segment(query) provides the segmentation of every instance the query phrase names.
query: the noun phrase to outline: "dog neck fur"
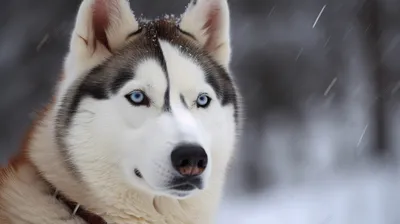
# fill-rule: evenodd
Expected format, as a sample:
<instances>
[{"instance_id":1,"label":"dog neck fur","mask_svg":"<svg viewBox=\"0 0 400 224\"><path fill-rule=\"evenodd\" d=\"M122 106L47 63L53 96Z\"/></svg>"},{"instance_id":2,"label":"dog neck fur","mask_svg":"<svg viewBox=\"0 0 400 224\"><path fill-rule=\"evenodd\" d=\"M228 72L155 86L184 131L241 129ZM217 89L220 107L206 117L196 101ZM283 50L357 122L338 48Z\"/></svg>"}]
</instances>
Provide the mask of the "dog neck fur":
<instances>
[{"instance_id":1,"label":"dog neck fur","mask_svg":"<svg viewBox=\"0 0 400 224\"><path fill-rule=\"evenodd\" d=\"M58 87L57 94L53 105L37 128L29 146L29 157L41 174L67 196L76 201L89 210L101 216L109 223L169 223L173 224L182 223L211 223L220 200L224 179L227 160L218 167L214 167L211 175L209 187L195 196L180 200L162 196L155 196L138 189L132 189L132 186L113 177L114 173L108 172L107 167L97 167L95 162L85 170L90 170L84 177L86 183L83 183L67 169L60 152L57 148L55 132L56 113L61 106L62 98L67 90L81 75L110 57L113 51L123 47L126 43L128 35L139 28L139 24L131 10L127 1L123 0L84 0L79 10L70 44L70 50L65 61L63 79ZM181 29L191 33L198 41L214 58L221 65L228 70L230 59L229 21L229 12L226 0L200 0L190 3L180 22ZM96 185L103 186L99 189Z\"/></svg>"}]
</instances>

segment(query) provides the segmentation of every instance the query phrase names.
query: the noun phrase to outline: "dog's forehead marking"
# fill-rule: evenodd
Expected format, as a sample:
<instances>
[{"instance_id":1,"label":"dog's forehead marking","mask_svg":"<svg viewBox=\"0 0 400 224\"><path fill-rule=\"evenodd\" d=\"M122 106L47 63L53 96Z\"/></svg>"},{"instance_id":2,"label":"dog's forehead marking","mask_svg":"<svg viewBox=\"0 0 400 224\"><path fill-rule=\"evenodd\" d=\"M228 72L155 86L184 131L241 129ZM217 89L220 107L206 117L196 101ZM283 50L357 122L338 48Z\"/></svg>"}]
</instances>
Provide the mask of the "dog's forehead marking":
<instances>
[{"instance_id":1,"label":"dog's forehead marking","mask_svg":"<svg viewBox=\"0 0 400 224\"><path fill-rule=\"evenodd\" d=\"M135 77L134 81L142 82L147 85L149 85L152 87L156 87L159 89L164 89L167 87L168 83L166 78L164 78L165 74L159 63L154 59L152 58L148 58L137 64L139 65L132 71L135 73Z\"/></svg>"},{"instance_id":2,"label":"dog's forehead marking","mask_svg":"<svg viewBox=\"0 0 400 224\"><path fill-rule=\"evenodd\" d=\"M193 59L182 53L180 51L178 46L174 46L168 42L163 40L159 40L162 51L166 62L168 75L169 75L170 87L173 90L174 94L178 94L177 97L181 94L186 95L183 93L189 90L195 92L199 90L197 89L204 87L206 83L206 78L204 69L196 63Z\"/></svg>"},{"instance_id":3,"label":"dog's forehead marking","mask_svg":"<svg viewBox=\"0 0 400 224\"><path fill-rule=\"evenodd\" d=\"M164 70L160 64L156 59L152 58L148 58L139 63L133 71L135 73L135 77L132 82L140 84L139 88L143 88L143 89L155 103L161 103L163 109L170 106L166 106L167 103L165 95L168 89L169 82ZM131 91L134 89L129 89L123 93L126 93L127 91ZM128 89L133 87L127 86Z\"/></svg>"},{"instance_id":4,"label":"dog's forehead marking","mask_svg":"<svg viewBox=\"0 0 400 224\"><path fill-rule=\"evenodd\" d=\"M152 57L143 60L136 65L133 69L135 76L132 82L137 82L148 87L150 98L155 97L157 103L160 102L160 96L164 95L163 104L163 110L167 112L171 112L171 98L174 98L175 103L183 104L186 108L188 106L185 98L187 99L195 97L201 91L209 91L213 89L210 87L206 88L207 84L204 70L191 58L180 52L179 47L171 45L169 42L162 40L158 40L163 56L163 60L158 60ZM189 96L184 96L189 92L193 93Z\"/></svg>"}]
</instances>

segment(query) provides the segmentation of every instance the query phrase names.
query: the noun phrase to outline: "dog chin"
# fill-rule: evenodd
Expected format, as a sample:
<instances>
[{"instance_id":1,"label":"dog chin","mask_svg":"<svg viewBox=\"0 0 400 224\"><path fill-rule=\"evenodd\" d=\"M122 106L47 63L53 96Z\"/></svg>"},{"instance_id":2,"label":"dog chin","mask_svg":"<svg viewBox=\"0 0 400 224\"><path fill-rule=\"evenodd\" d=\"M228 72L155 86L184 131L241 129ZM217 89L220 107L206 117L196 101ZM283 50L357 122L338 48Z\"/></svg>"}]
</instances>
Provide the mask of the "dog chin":
<instances>
[{"instance_id":1,"label":"dog chin","mask_svg":"<svg viewBox=\"0 0 400 224\"><path fill-rule=\"evenodd\" d=\"M200 191L202 191L197 188L189 189L185 190L181 190L169 188L163 189L155 189L149 186L147 186L144 190L150 194L154 196L161 196L168 197L174 199L184 199L189 198L194 195L198 192Z\"/></svg>"},{"instance_id":2,"label":"dog chin","mask_svg":"<svg viewBox=\"0 0 400 224\"><path fill-rule=\"evenodd\" d=\"M200 186L187 183L185 184L177 185L166 187L167 190L163 190L165 191L161 192L161 195L169 197L176 199L184 199L189 198L199 192L202 191L203 187L203 185Z\"/></svg>"}]
</instances>

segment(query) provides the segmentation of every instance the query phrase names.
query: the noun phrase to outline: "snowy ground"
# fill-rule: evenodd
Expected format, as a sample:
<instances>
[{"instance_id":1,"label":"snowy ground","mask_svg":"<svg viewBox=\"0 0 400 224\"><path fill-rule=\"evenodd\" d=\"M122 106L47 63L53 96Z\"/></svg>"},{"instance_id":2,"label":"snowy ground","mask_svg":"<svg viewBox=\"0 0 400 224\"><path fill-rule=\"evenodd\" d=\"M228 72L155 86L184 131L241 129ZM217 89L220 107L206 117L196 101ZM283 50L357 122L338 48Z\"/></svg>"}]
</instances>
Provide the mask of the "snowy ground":
<instances>
[{"instance_id":1,"label":"snowy ground","mask_svg":"<svg viewBox=\"0 0 400 224\"><path fill-rule=\"evenodd\" d=\"M217 223L220 224L335 224L400 224L400 183L398 174L394 173L380 173L357 174L349 175L332 180L332 178L328 181L317 181L303 185L300 187L275 190L271 190L262 195L259 195L252 198L238 197L227 199L222 205L220 214Z\"/></svg>"}]
</instances>

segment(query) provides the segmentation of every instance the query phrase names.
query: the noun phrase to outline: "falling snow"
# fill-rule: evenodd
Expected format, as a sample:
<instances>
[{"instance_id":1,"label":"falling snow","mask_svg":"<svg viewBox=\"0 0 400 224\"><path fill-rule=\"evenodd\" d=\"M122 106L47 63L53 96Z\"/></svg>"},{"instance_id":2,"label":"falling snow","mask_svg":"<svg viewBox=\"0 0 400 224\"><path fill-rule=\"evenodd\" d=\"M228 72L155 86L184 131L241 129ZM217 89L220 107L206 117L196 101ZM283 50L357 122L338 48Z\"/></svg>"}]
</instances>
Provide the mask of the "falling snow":
<instances>
[{"instance_id":1,"label":"falling snow","mask_svg":"<svg viewBox=\"0 0 400 224\"><path fill-rule=\"evenodd\" d=\"M326 90L325 89L324 96L327 96L332 88L335 84L337 80L337 78L334 78Z\"/></svg>"},{"instance_id":2,"label":"falling snow","mask_svg":"<svg viewBox=\"0 0 400 224\"><path fill-rule=\"evenodd\" d=\"M275 4L269 12L267 16L267 18L269 18L275 10L275 6L276 8Z\"/></svg>"},{"instance_id":3,"label":"falling snow","mask_svg":"<svg viewBox=\"0 0 400 224\"><path fill-rule=\"evenodd\" d=\"M301 48L297 56L295 61L299 61L298 60L303 52L304 48Z\"/></svg>"},{"instance_id":4,"label":"falling snow","mask_svg":"<svg viewBox=\"0 0 400 224\"><path fill-rule=\"evenodd\" d=\"M326 5L324 5L321 10L316 19L312 27L312 28L316 28L315 27L320 18L322 14L325 9Z\"/></svg>"},{"instance_id":5,"label":"falling snow","mask_svg":"<svg viewBox=\"0 0 400 224\"><path fill-rule=\"evenodd\" d=\"M358 141L357 146L358 148L362 142L363 139L366 132L368 128L368 125L366 125L362 132L362 133Z\"/></svg>"}]
</instances>

